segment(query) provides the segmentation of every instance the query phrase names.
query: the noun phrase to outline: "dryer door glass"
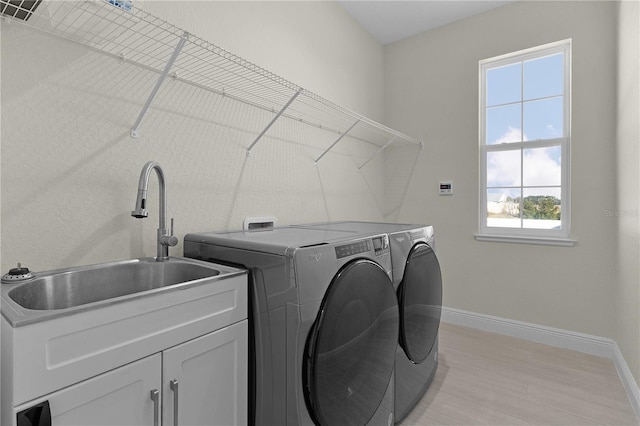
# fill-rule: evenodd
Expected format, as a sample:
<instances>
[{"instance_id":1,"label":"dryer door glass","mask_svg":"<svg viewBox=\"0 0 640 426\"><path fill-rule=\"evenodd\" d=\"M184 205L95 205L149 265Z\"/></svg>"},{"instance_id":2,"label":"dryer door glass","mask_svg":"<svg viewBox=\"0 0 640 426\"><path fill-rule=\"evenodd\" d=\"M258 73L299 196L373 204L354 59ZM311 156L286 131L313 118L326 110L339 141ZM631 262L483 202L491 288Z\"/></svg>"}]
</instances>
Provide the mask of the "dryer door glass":
<instances>
[{"instance_id":1,"label":"dryer door glass","mask_svg":"<svg viewBox=\"0 0 640 426\"><path fill-rule=\"evenodd\" d=\"M407 258L403 278L398 288L399 303L401 316L400 343L409 359L416 364L425 360L432 350L437 337L441 314L442 298L442 279L439 263L432 248L426 242L418 242L412 248Z\"/></svg>"},{"instance_id":2,"label":"dryer door glass","mask_svg":"<svg viewBox=\"0 0 640 426\"><path fill-rule=\"evenodd\" d=\"M333 279L322 302L318 316L307 339L303 372L305 395L308 410L317 425L365 425L376 412L390 385L395 359L399 326L399 311L393 286L385 271L375 262L359 258L345 265Z\"/></svg>"}]
</instances>

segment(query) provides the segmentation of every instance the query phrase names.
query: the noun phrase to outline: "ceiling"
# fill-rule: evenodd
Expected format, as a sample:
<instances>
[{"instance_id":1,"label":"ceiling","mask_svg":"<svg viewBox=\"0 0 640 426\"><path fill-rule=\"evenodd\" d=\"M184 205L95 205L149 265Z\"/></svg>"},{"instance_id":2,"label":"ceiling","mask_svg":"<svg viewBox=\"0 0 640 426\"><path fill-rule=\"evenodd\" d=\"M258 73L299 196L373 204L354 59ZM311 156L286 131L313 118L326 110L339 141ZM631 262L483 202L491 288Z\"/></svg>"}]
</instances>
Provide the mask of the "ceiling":
<instances>
[{"instance_id":1,"label":"ceiling","mask_svg":"<svg viewBox=\"0 0 640 426\"><path fill-rule=\"evenodd\" d=\"M338 3L380 43L386 45L413 35L463 19L505 5L516 0L415 0L411 1L399 0L338 0Z\"/></svg>"}]
</instances>

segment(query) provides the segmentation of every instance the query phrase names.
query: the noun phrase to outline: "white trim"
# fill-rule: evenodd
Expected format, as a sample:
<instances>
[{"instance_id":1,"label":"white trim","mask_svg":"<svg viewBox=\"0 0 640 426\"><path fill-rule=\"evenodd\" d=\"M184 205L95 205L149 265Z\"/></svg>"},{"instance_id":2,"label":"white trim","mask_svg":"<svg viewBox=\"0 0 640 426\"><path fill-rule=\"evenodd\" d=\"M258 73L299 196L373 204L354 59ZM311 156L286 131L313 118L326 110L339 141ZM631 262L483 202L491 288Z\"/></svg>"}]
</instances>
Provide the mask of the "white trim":
<instances>
[{"instance_id":1,"label":"white trim","mask_svg":"<svg viewBox=\"0 0 640 426\"><path fill-rule=\"evenodd\" d=\"M633 376L623 356L617 343L614 340L613 345L613 360L617 371L636 416L640 420L640 389Z\"/></svg>"},{"instance_id":2,"label":"white trim","mask_svg":"<svg viewBox=\"0 0 640 426\"><path fill-rule=\"evenodd\" d=\"M442 307L442 321L496 333L524 339L557 347L575 350L581 352L613 359L613 340L591 335L524 322L477 313L452 308Z\"/></svg>"},{"instance_id":3,"label":"white trim","mask_svg":"<svg viewBox=\"0 0 640 426\"><path fill-rule=\"evenodd\" d=\"M485 59L479 61L480 65L483 65L487 63L497 63L504 60L504 64L509 64L514 57L522 56L524 61L540 57L540 51L548 51L549 55L562 52L566 44L571 44L572 40L570 37L566 39L562 40L513 52Z\"/></svg>"},{"instance_id":4,"label":"white trim","mask_svg":"<svg viewBox=\"0 0 640 426\"><path fill-rule=\"evenodd\" d=\"M576 245L577 241L572 239L558 238L531 237L521 236L498 235L486 234L474 234L474 238L479 241L492 242L517 243L524 244L544 245L564 247L572 247Z\"/></svg>"},{"instance_id":5,"label":"white trim","mask_svg":"<svg viewBox=\"0 0 640 426\"><path fill-rule=\"evenodd\" d=\"M582 333L488 315L471 312L443 306L441 318L443 322L459 325L518 338L562 348L575 350L580 352L612 359L631 405L640 422L640 390L623 356L617 343L611 339Z\"/></svg>"}]
</instances>

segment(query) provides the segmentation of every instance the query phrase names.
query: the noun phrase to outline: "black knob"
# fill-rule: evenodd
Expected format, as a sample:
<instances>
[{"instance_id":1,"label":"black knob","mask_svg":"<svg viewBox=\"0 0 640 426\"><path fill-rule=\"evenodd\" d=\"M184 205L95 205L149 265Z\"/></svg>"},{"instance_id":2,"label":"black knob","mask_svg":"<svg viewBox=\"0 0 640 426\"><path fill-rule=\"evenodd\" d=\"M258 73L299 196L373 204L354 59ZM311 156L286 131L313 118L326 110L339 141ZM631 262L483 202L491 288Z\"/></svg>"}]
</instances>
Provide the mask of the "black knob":
<instances>
[{"instance_id":1,"label":"black knob","mask_svg":"<svg viewBox=\"0 0 640 426\"><path fill-rule=\"evenodd\" d=\"M18 263L18 266L9 270L8 275L12 276L25 275L30 273L30 270L26 267L22 267L20 263Z\"/></svg>"},{"instance_id":2,"label":"black knob","mask_svg":"<svg viewBox=\"0 0 640 426\"><path fill-rule=\"evenodd\" d=\"M9 275L14 276L20 275L24 275L30 272L28 268L13 268L9 270Z\"/></svg>"},{"instance_id":3,"label":"black knob","mask_svg":"<svg viewBox=\"0 0 640 426\"><path fill-rule=\"evenodd\" d=\"M17 267L10 269L8 273L2 276L1 281L2 283L11 284L23 281L31 280L35 278L34 274L30 272L30 270L26 267L22 267L20 263L18 263Z\"/></svg>"}]
</instances>

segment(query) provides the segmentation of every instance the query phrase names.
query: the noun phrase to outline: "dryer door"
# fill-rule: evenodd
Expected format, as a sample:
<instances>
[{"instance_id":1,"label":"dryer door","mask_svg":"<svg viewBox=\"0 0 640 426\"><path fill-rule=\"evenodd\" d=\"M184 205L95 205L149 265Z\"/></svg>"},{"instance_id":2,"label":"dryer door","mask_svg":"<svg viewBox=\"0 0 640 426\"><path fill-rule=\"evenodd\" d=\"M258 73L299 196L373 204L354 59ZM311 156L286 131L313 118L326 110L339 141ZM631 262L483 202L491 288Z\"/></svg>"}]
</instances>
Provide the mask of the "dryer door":
<instances>
[{"instance_id":1,"label":"dryer door","mask_svg":"<svg viewBox=\"0 0 640 426\"><path fill-rule=\"evenodd\" d=\"M417 364L425 360L432 350L437 337L441 314L442 300L442 280L440 266L433 249L426 242L418 242L413 246L408 255L402 280L398 288L398 295L400 310L400 343L407 356L412 362Z\"/></svg>"},{"instance_id":2,"label":"dryer door","mask_svg":"<svg viewBox=\"0 0 640 426\"><path fill-rule=\"evenodd\" d=\"M310 414L316 424L325 426L332 425L365 425L376 412L388 389L394 368L399 326L399 311L392 283L383 268L371 260L357 259L343 266L333 279L324 297L316 320L309 334L306 345L303 375L304 379L305 399Z\"/></svg>"}]
</instances>

